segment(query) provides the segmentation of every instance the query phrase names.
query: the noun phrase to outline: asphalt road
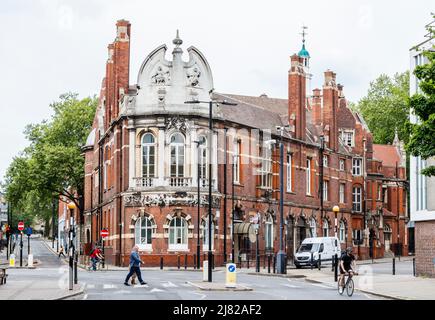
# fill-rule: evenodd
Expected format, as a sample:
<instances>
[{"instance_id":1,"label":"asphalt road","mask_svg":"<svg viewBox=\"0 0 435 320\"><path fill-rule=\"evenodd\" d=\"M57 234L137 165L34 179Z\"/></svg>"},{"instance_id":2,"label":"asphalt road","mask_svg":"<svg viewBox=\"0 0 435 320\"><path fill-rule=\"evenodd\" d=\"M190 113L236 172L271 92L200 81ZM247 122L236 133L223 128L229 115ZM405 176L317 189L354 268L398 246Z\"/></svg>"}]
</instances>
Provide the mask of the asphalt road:
<instances>
[{"instance_id":1,"label":"asphalt road","mask_svg":"<svg viewBox=\"0 0 435 320\"><path fill-rule=\"evenodd\" d=\"M253 288L253 291L203 291L194 286L190 282L202 282L202 272L196 271L183 271L154 270L146 269L141 271L147 285L126 286L123 284L127 271L87 271L79 268L78 273L79 284L85 285L84 294L69 299L74 300L113 300L207 300L211 299L220 300L325 300L333 299L346 300L369 300L381 298L356 291L350 299L347 295L339 296L336 287L317 283L312 283L300 278L292 278L270 277L241 273L237 275L237 283ZM31 240L31 251L34 255L34 259L42 261L36 269L9 270L16 275L23 279L31 279L35 281L54 280L67 276L68 270L67 265L52 252L42 240L35 238ZM225 283L225 276L224 271L216 270L213 274L213 282ZM27 248L24 251L27 256Z\"/></svg>"},{"instance_id":2,"label":"asphalt road","mask_svg":"<svg viewBox=\"0 0 435 320\"><path fill-rule=\"evenodd\" d=\"M124 286L123 282L127 272L115 271L82 271L79 275L80 282L85 284L85 294L71 299L96 300L126 299L143 300L263 300L328 300L332 299L349 300L364 300L378 299L380 298L355 291L352 297L338 295L336 287L315 283L308 282L303 279L291 278L270 277L242 274L238 274L238 284L250 287L254 291L204 291L198 289L189 282L201 282L203 273L192 271L175 271L143 270L142 275L147 285ZM214 271L213 282L225 283L225 275L223 271Z\"/></svg>"}]
</instances>

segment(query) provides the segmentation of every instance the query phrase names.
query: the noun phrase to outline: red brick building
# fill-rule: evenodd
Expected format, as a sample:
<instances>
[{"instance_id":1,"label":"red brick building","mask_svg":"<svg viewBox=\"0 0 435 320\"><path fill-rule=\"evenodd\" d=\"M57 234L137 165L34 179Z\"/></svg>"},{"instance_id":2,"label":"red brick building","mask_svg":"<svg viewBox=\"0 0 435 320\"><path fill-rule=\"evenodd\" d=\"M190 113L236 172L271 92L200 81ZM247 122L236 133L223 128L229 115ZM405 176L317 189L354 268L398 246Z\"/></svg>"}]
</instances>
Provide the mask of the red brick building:
<instances>
[{"instance_id":1,"label":"red brick building","mask_svg":"<svg viewBox=\"0 0 435 320\"><path fill-rule=\"evenodd\" d=\"M136 85L129 83L130 61L130 22L121 19L117 24L117 37L108 47L108 59L93 129L83 150L85 159L85 197L79 234L84 254L88 251L91 242L100 241L99 230L108 227L110 235L105 242L107 262L126 266L132 245L139 244L141 257L148 266L158 265L162 256L166 264L175 265L179 256L192 265L199 235L202 255L208 248L208 203L212 206L213 249L216 264L223 264L225 246L227 262L232 252L231 234L234 230L234 249L236 261L253 259L255 252L255 221L259 225L258 237L262 264L265 254L278 252L280 239L279 144L281 137L284 145L284 211L283 244L290 263L301 241L307 236L337 236L343 248L353 245L361 258L382 257L393 249L407 251L405 228L406 218L406 181L403 153L398 141L394 146L375 146L372 141L372 136L362 118L348 108L342 86L336 83L336 74L329 70L324 73L323 87L309 92L311 77L309 70L310 57L304 46L299 53L291 56L288 77L288 99L270 98L264 94L258 97L212 92L213 84L211 69L203 54L194 47L188 47L189 61L182 61L182 41L178 35L173 42L172 61L165 60L166 45L159 46L146 57L140 68ZM213 108L214 133L207 132L209 107L207 103L184 103L193 100L206 101L211 100L232 102L238 105L217 104ZM200 217L198 222L198 180L200 184ZM208 199L208 180L212 185L212 200ZM332 211L334 205L341 207L336 218ZM235 222L233 231L231 216L233 207ZM288 129L277 132L277 126ZM207 164L212 161L211 173Z\"/></svg>"}]
</instances>

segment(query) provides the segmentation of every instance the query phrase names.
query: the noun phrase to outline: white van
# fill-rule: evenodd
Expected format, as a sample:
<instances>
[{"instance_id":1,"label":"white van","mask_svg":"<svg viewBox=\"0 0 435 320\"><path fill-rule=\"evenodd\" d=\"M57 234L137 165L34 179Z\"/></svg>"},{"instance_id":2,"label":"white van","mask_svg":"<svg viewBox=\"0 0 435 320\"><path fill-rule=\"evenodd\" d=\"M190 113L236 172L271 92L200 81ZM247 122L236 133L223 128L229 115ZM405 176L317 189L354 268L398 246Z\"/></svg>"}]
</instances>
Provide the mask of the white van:
<instances>
[{"instance_id":1,"label":"white van","mask_svg":"<svg viewBox=\"0 0 435 320\"><path fill-rule=\"evenodd\" d=\"M334 258L336 254L339 259L341 255L341 250L338 238L334 237L317 237L315 238L305 238L298 249L295 255L294 262L296 268L300 268L303 266L309 266L312 264L317 267L319 262L319 255L321 260L321 265L327 264L331 265Z\"/></svg>"}]
</instances>

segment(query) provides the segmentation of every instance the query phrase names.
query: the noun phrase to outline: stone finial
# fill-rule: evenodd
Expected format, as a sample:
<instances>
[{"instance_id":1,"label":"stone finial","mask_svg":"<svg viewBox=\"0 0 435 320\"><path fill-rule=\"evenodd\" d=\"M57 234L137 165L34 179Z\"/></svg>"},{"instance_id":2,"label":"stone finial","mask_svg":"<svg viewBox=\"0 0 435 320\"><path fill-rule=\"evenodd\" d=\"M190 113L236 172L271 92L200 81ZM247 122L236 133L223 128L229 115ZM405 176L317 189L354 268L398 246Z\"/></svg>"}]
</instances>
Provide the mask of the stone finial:
<instances>
[{"instance_id":1,"label":"stone finial","mask_svg":"<svg viewBox=\"0 0 435 320\"><path fill-rule=\"evenodd\" d=\"M176 45L177 48L184 42L180 39L179 34L179 30L177 29L176 33L176 37L173 41L173 44Z\"/></svg>"}]
</instances>

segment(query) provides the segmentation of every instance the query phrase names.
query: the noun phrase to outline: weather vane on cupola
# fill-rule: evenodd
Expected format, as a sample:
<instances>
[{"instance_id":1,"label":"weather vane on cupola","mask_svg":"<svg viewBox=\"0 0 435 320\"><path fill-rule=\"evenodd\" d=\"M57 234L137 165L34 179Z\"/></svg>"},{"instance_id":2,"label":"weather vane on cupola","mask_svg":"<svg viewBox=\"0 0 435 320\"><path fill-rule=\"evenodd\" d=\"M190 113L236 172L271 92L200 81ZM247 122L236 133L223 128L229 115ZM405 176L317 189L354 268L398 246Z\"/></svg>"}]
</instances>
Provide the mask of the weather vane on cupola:
<instances>
[{"instance_id":1,"label":"weather vane on cupola","mask_svg":"<svg viewBox=\"0 0 435 320\"><path fill-rule=\"evenodd\" d=\"M310 56L308 51L306 50L305 45L305 37L308 33L304 30L308 29L308 27L304 25L302 27L302 33L300 33L302 36L302 49L299 51L298 55L301 57L305 58L309 58Z\"/></svg>"}]
</instances>

